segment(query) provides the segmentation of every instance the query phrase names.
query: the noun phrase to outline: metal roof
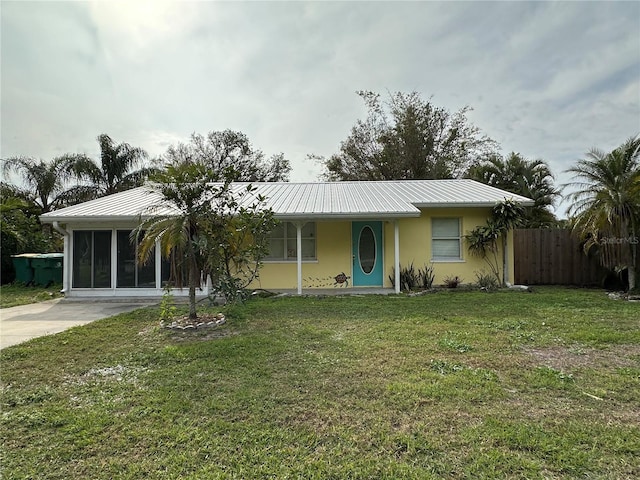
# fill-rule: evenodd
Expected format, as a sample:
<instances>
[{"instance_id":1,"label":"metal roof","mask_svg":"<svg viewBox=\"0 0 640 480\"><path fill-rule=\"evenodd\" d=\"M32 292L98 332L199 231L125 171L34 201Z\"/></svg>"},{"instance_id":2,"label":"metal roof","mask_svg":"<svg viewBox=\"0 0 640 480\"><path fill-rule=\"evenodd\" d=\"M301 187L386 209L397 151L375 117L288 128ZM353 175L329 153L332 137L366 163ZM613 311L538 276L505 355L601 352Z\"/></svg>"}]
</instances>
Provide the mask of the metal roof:
<instances>
[{"instance_id":1,"label":"metal roof","mask_svg":"<svg viewBox=\"0 0 640 480\"><path fill-rule=\"evenodd\" d=\"M368 181L346 182L291 183L287 182L261 183L251 183L256 189L253 194L266 197L266 207L270 207L277 218L294 220L325 219L351 219L416 217L420 215L420 208L461 207L490 207L503 200L511 199L524 205L533 205L533 200L468 179L455 180ZM162 205L160 194L148 187L144 186L100 198L44 214L40 217L43 222L127 221L154 214L170 214L176 210ZM233 183L232 190L240 196L249 183ZM255 198L245 198L246 203L252 202Z\"/></svg>"}]
</instances>

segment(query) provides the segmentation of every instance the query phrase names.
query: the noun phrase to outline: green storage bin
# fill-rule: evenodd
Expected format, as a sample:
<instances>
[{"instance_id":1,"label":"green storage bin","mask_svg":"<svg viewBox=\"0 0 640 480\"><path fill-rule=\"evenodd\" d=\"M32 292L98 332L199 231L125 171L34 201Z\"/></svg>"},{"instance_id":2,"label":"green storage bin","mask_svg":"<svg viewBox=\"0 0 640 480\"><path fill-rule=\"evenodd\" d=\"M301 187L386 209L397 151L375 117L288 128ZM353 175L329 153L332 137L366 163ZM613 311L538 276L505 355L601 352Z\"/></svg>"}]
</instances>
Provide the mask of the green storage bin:
<instances>
[{"instance_id":1,"label":"green storage bin","mask_svg":"<svg viewBox=\"0 0 640 480\"><path fill-rule=\"evenodd\" d=\"M33 267L31 263L33 259L39 255L34 253L24 253L26 254L12 255L12 260L15 270L16 275L15 280L23 283L26 285L30 285L34 280L34 272Z\"/></svg>"},{"instance_id":2,"label":"green storage bin","mask_svg":"<svg viewBox=\"0 0 640 480\"><path fill-rule=\"evenodd\" d=\"M63 253L50 253L46 254L40 254L30 260L34 271L34 284L46 287L55 283L62 284L63 274Z\"/></svg>"}]
</instances>

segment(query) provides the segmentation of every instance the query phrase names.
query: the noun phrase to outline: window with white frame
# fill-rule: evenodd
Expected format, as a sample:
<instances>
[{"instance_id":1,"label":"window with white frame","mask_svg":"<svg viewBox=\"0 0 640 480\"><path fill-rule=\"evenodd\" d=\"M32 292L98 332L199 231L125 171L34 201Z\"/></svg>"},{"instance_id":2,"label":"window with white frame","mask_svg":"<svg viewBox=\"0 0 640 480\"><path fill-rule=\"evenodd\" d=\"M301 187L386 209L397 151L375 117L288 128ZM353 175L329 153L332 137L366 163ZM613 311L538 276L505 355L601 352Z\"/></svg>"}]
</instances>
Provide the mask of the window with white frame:
<instances>
[{"instance_id":1,"label":"window with white frame","mask_svg":"<svg viewBox=\"0 0 640 480\"><path fill-rule=\"evenodd\" d=\"M77 230L73 232L72 265L72 284L73 288L111 288L111 244L112 232L98 230L94 231L88 230Z\"/></svg>"},{"instance_id":2,"label":"window with white frame","mask_svg":"<svg viewBox=\"0 0 640 480\"><path fill-rule=\"evenodd\" d=\"M461 222L461 218L432 218L432 259L438 261L458 261L462 259L462 255Z\"/></svg>"},{"instance_id":3,"label":"window with white frame","mask_svg":"<svg viewBox=\"0 0 640 480\"><path fill-rule=\"evenodd\" d=\"M272 261L293 261L297 260L297 229L295 224L291 222L281 222L272 231L269 240L269 253L265 260ZM301 232L302 240L302 260L316 260L316 225L313 221L304 225Z\"/></svg>"},{"instance_id":4,"label":"window with white frame","mask_svg":"<svg viewBox=\"0 0 640 480\"><path fill-rule=\"evenodd\" d=\"M137 242L131 240L131 230L117 230L117 278L116 287L156 288L155 269L155 249L153 249L146 263L140 262L138 258L138 247Z\"/></svg>"}]
</instances>

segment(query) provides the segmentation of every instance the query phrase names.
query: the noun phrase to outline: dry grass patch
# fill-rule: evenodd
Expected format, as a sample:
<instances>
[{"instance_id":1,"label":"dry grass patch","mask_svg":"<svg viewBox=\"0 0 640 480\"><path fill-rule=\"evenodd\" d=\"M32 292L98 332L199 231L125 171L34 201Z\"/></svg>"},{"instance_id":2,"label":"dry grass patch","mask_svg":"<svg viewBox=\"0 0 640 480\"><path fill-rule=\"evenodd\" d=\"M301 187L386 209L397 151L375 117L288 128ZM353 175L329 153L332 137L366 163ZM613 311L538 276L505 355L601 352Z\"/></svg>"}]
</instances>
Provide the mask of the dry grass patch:
<instances>
[{"instance_id":1,"label":"dry grass patch","mask_svg":"<svg viewBox=\"0 0 640 480\"><path fill-rule=\"evenodd\" d=\"M568 370L584 368L618 368L640 366L640 345L612 345L605 349L601 348L597 349L580 346L567 347L563 346L536 347L526 347L522 349L524 353L532 357L533 363L561 370Z\"/></svg>"}]
</instances>

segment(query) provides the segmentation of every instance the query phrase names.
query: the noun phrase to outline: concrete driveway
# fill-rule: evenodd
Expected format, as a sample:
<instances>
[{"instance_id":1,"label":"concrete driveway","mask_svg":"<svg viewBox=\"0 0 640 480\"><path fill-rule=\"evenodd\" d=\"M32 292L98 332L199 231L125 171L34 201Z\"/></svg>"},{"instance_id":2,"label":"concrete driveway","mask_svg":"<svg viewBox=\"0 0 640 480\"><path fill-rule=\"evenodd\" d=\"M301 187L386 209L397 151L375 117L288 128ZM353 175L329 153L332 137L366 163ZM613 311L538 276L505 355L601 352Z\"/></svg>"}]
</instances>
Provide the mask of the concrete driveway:
<instances>
[{"instance_id":1,"label":"concrete driveway","mask_svg":"<svg viewBox=\"0 0 640 480\"><path fill-rule=\"evenodd\" d=\"M71 327L86 324L96 320L112 316L157 303L157 301L144 299L109 301L102 299L85 299L81 300L55 299L38 303L8 308L0 310L0 349L21 343L32 338L61 332Z\"/></svg>"}]
</instances>

